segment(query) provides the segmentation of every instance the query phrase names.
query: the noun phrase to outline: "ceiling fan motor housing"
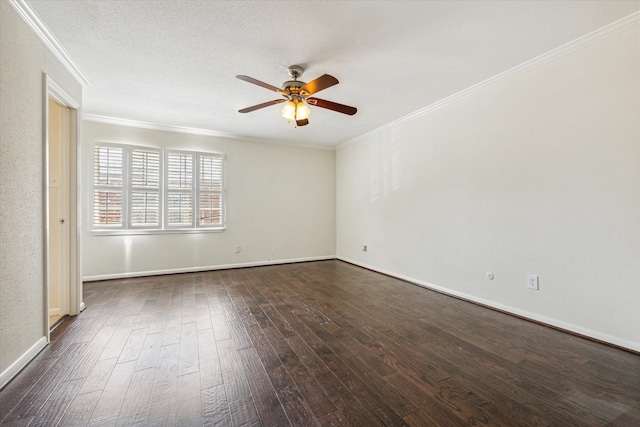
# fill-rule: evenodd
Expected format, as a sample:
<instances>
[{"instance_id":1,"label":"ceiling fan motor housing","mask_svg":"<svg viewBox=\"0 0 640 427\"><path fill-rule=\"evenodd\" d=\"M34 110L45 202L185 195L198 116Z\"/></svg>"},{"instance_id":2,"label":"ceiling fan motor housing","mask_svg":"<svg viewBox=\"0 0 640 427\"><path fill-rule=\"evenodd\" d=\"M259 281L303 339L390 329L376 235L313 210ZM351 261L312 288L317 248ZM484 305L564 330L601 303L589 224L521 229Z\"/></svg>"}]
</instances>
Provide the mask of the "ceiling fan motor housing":
<instances>
[{"instance_id":1,"label":"ceiling fan motor housing","mask_svg":"<svg viewBox=\"0 0 640 427\"><path fill-rule=\"evenodd\" d=\"M288 72L291 77L295 80L298 78L303 74L304 70L301 66L293 65L288 67Z\"/></svg>"},{"instance_id":2,"label":"ceiling fan motor housing","mask_svg":"<svg viewBox=\"0 0 640 427\"><path fill-rule=\"evenodd\" d=\"M282 86L282 90L287 92L290 94L290 98L296 95L300 95L304 96L304 93L300 93L300 89L307 83L296 80L303 74L304 70L301 66L293 65L288 67L288 73L294 80L284 82Z\"/></svg>"},{"instance_id":3,"label":"ceiling fan motor housing","mask_svg":"<svg viewBox=\"0 0 640 427\"><path fill-rule=\"evenodd\" d=\"M291 80L283 83L282 87L283 91L289 92L291 94L299 94L300 90L306 83L301 81L295 80ZM301 92L300 95L304 95Z\"/></svg>"}]
</instances>

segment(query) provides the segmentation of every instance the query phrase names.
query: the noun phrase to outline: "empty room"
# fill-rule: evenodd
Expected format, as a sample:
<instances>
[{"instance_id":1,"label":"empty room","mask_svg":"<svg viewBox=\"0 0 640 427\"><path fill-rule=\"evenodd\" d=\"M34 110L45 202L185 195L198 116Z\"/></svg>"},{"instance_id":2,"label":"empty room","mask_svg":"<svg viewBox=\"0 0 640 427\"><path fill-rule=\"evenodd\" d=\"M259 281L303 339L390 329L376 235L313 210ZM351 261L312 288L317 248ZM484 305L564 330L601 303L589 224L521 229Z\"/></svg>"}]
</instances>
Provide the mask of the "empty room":
<instances>
[{"instance_id":1,"label":"empty room","mask_svg":"<svg viewBox=\"0 0 640 427\"><path fill-rule=\"evenodd\" d=\"M636 426L640 425L640 5L637 0L428 1L0 0L0 426L23 426Z\"/></svg>"}]
</instances>

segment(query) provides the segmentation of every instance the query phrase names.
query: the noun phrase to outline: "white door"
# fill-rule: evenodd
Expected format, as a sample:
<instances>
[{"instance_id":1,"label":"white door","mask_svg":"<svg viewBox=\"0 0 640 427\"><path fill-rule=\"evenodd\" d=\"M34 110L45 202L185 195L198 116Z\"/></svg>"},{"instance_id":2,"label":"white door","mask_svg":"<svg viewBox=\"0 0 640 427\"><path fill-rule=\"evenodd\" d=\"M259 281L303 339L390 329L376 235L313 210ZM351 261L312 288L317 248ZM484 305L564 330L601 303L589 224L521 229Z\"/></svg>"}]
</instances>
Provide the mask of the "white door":
<instances>
[{"instance_id":1,"label":"white door","mask_svg":"<svg viewBox=\"0 0 640 427\"><path fill-rule=\"evenodd\" d=\"M48 268L49 327L53 326L58 320L69 313L70 264L69 259L70 248L69 229L69 175L70 119L70 110L50 98L49 102L48 131L48 209L49 213L48 226L49 231L47 264Z\"/></svg>"}]
</instances>

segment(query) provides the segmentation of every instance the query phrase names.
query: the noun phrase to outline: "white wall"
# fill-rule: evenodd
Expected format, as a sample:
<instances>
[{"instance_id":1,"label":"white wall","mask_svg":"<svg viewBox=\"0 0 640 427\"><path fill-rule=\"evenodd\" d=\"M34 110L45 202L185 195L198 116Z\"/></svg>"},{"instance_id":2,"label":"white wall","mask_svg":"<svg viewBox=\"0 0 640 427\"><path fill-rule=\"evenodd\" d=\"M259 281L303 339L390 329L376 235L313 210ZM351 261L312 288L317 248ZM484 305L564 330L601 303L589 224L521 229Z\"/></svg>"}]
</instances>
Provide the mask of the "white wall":
<instances>
[{"instance_id":1,"label":"white wall","mask_svg":"<svg viewBox=\"0 0 640 427\"><path fill-rule=\"evenodd\" d=\"M335 257L335 151L290 146L155 130L83 121L83 207L86 217L90 219L91 183L90 171L91 159L90 145L93 141L126 143L191 150L208 150L226 154L227 203L227 227L225 231L194 234L161 234L122 236L91 234L88 221L83 228L83 273L86 280L166 272L199 270L219 267ZM241 253L234 253L234 244L241 244Z\"/></svg>"},{"instance_id":2,"label":"white wall","mask_svg":"<svg viewBox=\"0 0 640 427\"><path fill-rule=\"evenodd\" d=\"M640 106L639 33L636 19L635 26L575 52L470 93L465 97L426 114L390 125L341 146L337 153L337 257L415 281L435 288L629 348L640 350ZM527 274L539 274L540 291L526 289ZM484 275L490 270L496 277L490 282Z\"/></svg>"},{"instance_id":3,"label":"white wall","mask_svg":"<svg viewBox=\"0 0 640 427\"><path fill-rule=\"evenodd\" d=\"M79 101L81 97L81 87L6 1L0 1L0 233L0 386L28 362L38 349L46 344L45 314L47 309L44 299L44 180L44 130L43 126L45 91L43 73L47 74L68 94Z\"/></svg>"}]
</instances>

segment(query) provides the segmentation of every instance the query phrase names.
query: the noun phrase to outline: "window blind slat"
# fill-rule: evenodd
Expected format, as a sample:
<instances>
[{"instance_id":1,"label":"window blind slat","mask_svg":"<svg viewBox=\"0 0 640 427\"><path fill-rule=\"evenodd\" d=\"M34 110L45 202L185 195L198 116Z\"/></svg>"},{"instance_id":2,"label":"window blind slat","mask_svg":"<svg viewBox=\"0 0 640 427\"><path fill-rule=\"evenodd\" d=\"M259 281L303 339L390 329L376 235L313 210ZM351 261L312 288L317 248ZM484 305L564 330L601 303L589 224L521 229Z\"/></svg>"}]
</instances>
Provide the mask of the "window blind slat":
<instances>
[{"instance_id":1,"label":"window blind slat","mask_svg":"<svg viewBox=\"0 0 640 427\"><path fill-rule=\"evenodd\" d=\"M175 193L169 192L167 196L167 221L169 225L176 226L176 225L191 226L193 218L193 201L191 193Z\"/></svg>"},{"instance_id":2,"label":"window blind slat","mask_svg":"<svg viewBox=\"0 0 640 427\"><path fill-rule=\"evenodd\" d=\"M132 157L132 185L135 187L145 187L159 189L160 183L160 153L157 151L153 151L133 150Z\"/></svg>"},{"instance_id":3,"label":"window blind slat","mask_svg":"<svg viewBox=\"0 0 640 427\"><path fill-rule=\"evenodd\" d=\"M132 189L130 198L131 214L130 222L133 227L147 227L160 226L160 151L149 149L133 149L131 155L131 185Z\"/></svg>"},{"instance_id":4,"label":"window blind slat","mask_svg":"<svg viewBox=\"0 0 640 427\"><path fill-rule=\"evenodd\" d=\"M113 226L122 225L122 195L123 175L124 171L123 164L123 149L118 147L95 146L94 151L94 189L93 212L93 221L94 225L98 225Z\"/></svg>"},{"instance_id":5,"label":"window blind slat","mask_svg":"<svg viewBox=\"0 0 640 427\"><path fill-rule=\"evenodd\" d=\"M193 197L194 163L193 165L194 155L190 153L172 152L167 152L167 210L167 226L193 226L193 219L194 203Z\"/></svg>"},{"instance_id":6,"label":"window blind slat","mask_svg":"<svg viewBox=\"0 0 640 427\"><path fill-rule=\"evenodd\" d=\"M199 194L199 223L202 225L222 225L222 196L219 194Z\"/></svg>"},{"instance_id":7,"label":"window blind slat","mask_svg":"<svg viewBox=\"0 0 640 427\"><path fill-rule=\"evenodd\" d=\"M222 191L223 172L222 163L222 156L206 155L200 154L200 189L203 190Z\"/></svg>"},{"instance_id":8,"label":"window blind slat","mask_svg":"<svg viewBox=\"0 0 640 427\"><path fill-rule=\"evenodd\" d=\"M131 222L133 226L139 226L143 225L148 226L160 226L160 198L158 192L149 192L133 191L131 198Z\"/></svg>"},{"instance_id":9,"label":"window blind slat","mask_svg":"<svg viewBox=\"0 0 640 427\"><path fill-rule=\"evenodd\" d=\"M169 153L167 156L168 189L191 189L193 185L193 154L176 153Z\"/></svg>"},{"instance_id":10,"label":"window blind slat","mask_svg":"<svg viewBox=\"0 0 640 427\"><path fill-rule=\"evenodd\" d=\"M123 152L122 148L104 147L95 147L94 156L94 183L100 185L122 185L123 167Z\"/></svg>"},{"instance_id":11,"label":"window blind slat","mask_svg":"<svg viewBox=\"0 0 640 427\"><path fill-rule=\"evenodd\" d=\"M94 219L94 224L105 225L117 225L122 224L122 192L118 191L96 190L94 193L93 213Z\"/></svg>"}]
</instances>

